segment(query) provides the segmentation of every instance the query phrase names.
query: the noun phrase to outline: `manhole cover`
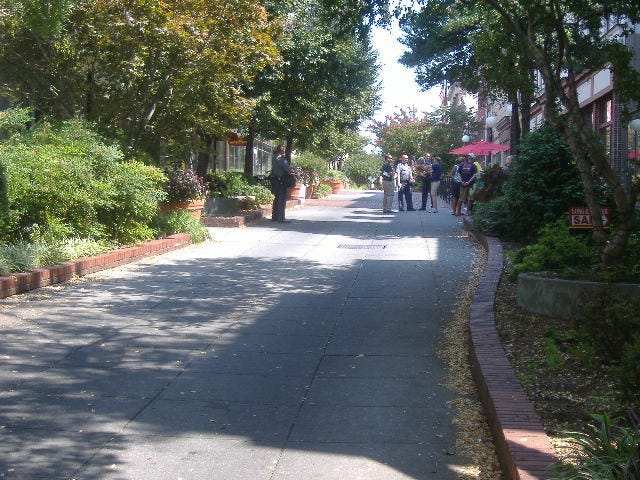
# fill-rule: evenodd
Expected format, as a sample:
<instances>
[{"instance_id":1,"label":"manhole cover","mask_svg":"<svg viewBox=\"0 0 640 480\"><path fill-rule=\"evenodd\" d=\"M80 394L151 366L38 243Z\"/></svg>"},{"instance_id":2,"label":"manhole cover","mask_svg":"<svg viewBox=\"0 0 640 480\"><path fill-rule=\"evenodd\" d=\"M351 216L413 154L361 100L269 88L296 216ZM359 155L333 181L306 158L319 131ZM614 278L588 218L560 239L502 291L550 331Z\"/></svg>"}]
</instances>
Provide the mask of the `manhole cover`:
<instances>
[{"instance_id":1,"label":"manhole cover","mask_svg":"<svg viewBox=\"0 0 640 480\"><path fill-rule=\"evenodd\" d=\"M339 243L338 248L349 249L385 249L387 245L368 245L346 244L340 244Z\"/></svg>"}]
</instances>

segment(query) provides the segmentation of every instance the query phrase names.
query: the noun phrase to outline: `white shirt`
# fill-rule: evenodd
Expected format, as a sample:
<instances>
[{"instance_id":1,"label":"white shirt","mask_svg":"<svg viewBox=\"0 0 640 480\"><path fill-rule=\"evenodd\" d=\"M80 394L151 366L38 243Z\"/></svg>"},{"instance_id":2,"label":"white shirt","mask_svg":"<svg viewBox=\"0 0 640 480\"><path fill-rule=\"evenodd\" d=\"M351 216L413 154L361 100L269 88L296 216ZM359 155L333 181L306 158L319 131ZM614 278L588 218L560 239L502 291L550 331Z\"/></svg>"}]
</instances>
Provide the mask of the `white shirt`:
<instances>
[{"instance_id":1,"label":"white shirt","mask_svg":"<svg viewBox=\"0 0 640 480\"><path fill-rule=\"evenodd\" d=\"M408 164L401 163L397 165L396 170L397 176L400 182L404 182L409 181L412 177L412 169L410 165Z\"/></svg>"}]
</instances>

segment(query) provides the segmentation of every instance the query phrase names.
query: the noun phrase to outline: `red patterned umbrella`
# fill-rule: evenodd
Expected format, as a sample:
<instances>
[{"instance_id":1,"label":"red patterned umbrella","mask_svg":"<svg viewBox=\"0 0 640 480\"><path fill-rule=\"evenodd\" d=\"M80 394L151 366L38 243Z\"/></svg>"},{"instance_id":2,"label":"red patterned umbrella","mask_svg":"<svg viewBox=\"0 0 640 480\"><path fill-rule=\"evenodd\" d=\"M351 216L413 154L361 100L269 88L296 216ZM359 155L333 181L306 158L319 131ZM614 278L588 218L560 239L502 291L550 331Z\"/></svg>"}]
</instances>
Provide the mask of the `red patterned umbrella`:
<instances>
[{"instance_id":1,"label":"red patterned umbrella","mask_svg":"<svg viewBox=\"0 0 640 480\"><path fill-rule=\"evenodd\" d=\"M509 146L494 143L482 140L460 147L447 152L451 154L466 155L472 153L478 156L489 155L494 152L503 151L509 150Z\"/></svg>"}]
</instances>

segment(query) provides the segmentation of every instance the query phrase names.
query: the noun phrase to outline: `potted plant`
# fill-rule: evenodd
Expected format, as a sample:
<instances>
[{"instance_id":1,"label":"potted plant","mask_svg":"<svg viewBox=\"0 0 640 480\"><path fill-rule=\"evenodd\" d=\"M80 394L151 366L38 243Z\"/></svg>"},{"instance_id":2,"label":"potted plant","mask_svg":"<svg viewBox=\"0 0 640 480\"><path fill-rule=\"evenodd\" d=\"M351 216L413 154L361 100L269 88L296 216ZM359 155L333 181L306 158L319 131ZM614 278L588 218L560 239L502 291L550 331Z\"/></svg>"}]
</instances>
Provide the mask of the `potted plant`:
<instances>
[{"instance_id":1,"label":"potted plant","mask_svg":"<svg viewBox=\"0 0 640 480\"><path fill-rule=\"evenodd\" d=\"M161 211L168 211L186 209L196 218L200 217L208 190L203 178L199 176L191 169L175 169L165 174L167 178L165 185L166 199L160 206Z\"/></svg>"},{"instance_id":2,"label":"potted plant","mask_svg":"<svg viewBox=\"0 0 640 480\"><path fill-rule=\"evenodd\" d=\"M346 175L342 171L334 170L329 170L325 177L325 182L332 187L332 193L338 193L343 186L347 179Z\"/></svg>"},{"instance_id":3,"label":"potted plant","mask_svg":"<svg viewBox=\"0 0 640 480\"><path fill-rule=\"evenodd\" d=\"M304 185L307 180L305 172L301 167L293 165L291 168L290 172L296 179L296 186L287 189L287 200L293 200L298 199L302 185Z\"/></svg>"}]
</instances>

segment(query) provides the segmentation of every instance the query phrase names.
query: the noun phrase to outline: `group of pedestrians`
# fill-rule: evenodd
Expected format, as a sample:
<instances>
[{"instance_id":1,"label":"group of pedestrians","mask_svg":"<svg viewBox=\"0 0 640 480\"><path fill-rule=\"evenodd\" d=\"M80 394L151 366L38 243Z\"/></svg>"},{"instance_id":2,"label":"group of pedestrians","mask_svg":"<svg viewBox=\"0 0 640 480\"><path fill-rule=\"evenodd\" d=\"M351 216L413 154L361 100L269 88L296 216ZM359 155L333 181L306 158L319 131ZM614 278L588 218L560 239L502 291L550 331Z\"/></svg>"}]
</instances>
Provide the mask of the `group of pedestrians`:
<instances>
[{"instance_id":1,"label":"group of pedestrians","mask_svg":"<svg viewBox=\"0 0 640 480\"><path fill-rule=\"evenodd\" d=\"M417 210L421 210L438 213L437 193L441 179L442 170L440 157L426 153L424 157L420 157L414 166L410 164L408 155L404 154L400 157L399 161L394 165L392 156L388 154L384 156L384 161L380 171L384 195L383 200L383 213L394 213L392 206L395 192L397 192L399 211L416 211L413 204L413 187L415 186L417 177L421 178L422 188L421 207Z\"/></svg>"},{"instance_id":2,"label":"group of pedestrians","mask_svg":"<svg viewBox=\"0 0 640 480\"><path fill-rule=\"evenodd\" d=\"M383 189L383 213L396 213L392 208L395 195L397 191L398 211L413 211L420 210L438 213L438 200L437 195L441 179L442 171L441 158L427 153L416 161L415 165L411 165L407 154L403 154L395 164L391 155L385 155L383 164L380 170L380 176ZM480 168L473 154L468 155L456 158L455 162L449 173L452 179L452 199L451 203L452 215L461 216L463 203L467 205L466 213L470 213L471 198L470 194ZM285 224L286 188L283 178L291 169L283 144L279 145L272 159L272 165L271 186L274 197L271 220ZM413 204L413 188L417 182L415 178L420 178L422 183L421 192L421 206L417 210Z\"/></svg>"}]
</instances>

